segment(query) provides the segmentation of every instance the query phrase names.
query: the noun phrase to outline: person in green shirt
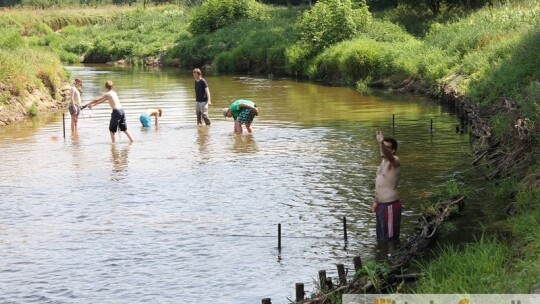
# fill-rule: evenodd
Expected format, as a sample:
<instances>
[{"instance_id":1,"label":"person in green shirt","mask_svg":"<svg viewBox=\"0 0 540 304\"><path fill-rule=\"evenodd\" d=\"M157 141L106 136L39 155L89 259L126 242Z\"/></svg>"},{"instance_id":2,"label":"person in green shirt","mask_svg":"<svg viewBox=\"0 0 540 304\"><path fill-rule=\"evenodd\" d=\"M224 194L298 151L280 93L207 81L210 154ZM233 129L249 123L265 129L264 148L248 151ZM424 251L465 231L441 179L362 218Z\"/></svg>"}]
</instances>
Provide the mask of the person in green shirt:
<instances>
[{"instance_id":1,"label":"person in green shirt","mask_svg":"<svg viewBox=\"0 0 540 304\"><path fill-rule=\"evenodd\" d=\"M241 134L243 131L242 124L245 124L247 129L248 133L254 133L251 125L255 116L258 116L258 110L255 103L249 100L243 99L234 100L228 108L223 108L223 115L226 117L233 117L235 122L234 123L234 130L235 134Z\"/></svg>"}]
</instances>

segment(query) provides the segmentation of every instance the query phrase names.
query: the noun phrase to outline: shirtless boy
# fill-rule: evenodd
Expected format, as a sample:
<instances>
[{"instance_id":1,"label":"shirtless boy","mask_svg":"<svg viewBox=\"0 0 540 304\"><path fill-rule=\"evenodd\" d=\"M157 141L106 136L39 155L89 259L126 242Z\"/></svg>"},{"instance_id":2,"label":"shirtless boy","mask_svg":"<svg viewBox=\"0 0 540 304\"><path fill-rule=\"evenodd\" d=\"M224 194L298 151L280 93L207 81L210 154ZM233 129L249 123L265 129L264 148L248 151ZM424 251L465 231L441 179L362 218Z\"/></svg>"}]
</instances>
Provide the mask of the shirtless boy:
<instances>
[{"instance_id":1,"label":"shirtless boy","mask_svg":"<svg viewBox=\"0 0 540 304\"><path fill-rule=\"evenodd\" d=\"M143 127L147 128L151 127L151 118L153 115L154 119L156 128L158 125L158 117L162 117L162 112L161 108L156 108L158 109L148 109L145 113L140 116L140 121Z\"/></svg>"},{"instance_id":2,"label":"shirtless boy","mask_svg":"<svg viewBox=\"0 0 540 304\"><path fill-rule=\"evenodd\" d=\"M109 128L112 143L115 143L115 134L117 131L119 129L126 134L130 141L130 142L134 142L130 134L127 130L127 127L125 113L120 103L117 93L113 89L113 84L110 80L105 82L106 92L101 96L94 99L84 106L90 108L90 109L94 106L102 103L108 101L110 106L112 110Z\"/></svg>"},{"instance_id":3,"label":"shirtless boy","mask_svg":"<svg viewBox=\"0 0 540 304\"><path fill-rule=\"evenodd\" d=\"M402 208L397 189L400 177L401 167L400 160L395 154L397 150L398 144L396 140L392 138L385 138L383 132L379 130L376 133L376 139L380 146L380 152L382 161L376 173L375 190L375 201L372 207L372 211L376 213L376 227L377 239L380 241L399 239Z\"/></svg>"}]
</instances>

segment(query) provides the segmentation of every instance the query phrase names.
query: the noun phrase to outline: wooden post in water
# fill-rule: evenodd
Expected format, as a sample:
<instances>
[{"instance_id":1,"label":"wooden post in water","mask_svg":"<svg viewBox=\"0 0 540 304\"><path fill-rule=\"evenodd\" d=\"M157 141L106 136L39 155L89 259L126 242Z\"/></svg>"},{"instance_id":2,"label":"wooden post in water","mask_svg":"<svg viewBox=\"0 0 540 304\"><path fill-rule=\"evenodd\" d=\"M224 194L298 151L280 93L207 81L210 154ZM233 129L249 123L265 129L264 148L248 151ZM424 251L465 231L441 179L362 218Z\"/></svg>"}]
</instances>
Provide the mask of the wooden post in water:
<instances>
[{"instance_id":1,"label":"wooden post in water","mask_svg":"<svg viewBox=\"0 0 540 304\"><path fill-rule=\"evenodd\" d=\"M303 301L304 299L305 292L304 291L304 283L297 283L295 284L296 298L295 300L297 303Z\"/></svg>"},{"instance_id":2,"label":"wooden post in water","mask_svg":"<svg viewBox=\"0 0 540 304\"><path fill-rule=\"evenodd\" d=\"M278 250L281 250L281 224L278 224Z\"/></svg>"},{"instance_id":3,"label":"wooden post in water","mask_svg":"<svg viewBox=\"0 0 540 304\"><path fill-rule=\"evenodd\" d=\"M347 282L345 270L344 265L340 263L341 264L336 264L338 273L339 284L342 285L342 286L347 284Z\"/></svg>"},{"instance_id":4,"label":"wooden post in water","mask_svg":"<svg viewBox=\"0 0 540 304\"><path fill-rule=\"evenodd\" d=\"M361 257L359 256L357 256L353 258L353 262L355 270L355 272L356 272L362 268L363 267L362 264Z\"/></svg>"},{"instance_id":5,"label":"wooden post in water","mask_svg":"<svg viewBox=\"0 0 540 304\"><path fill-rule=\"evenodd\" d=\"M430 124L430 133L433 133L433 119L431 119Z\"/></svg>"},{"instance_id":6,"label":"wooden post in water","mask_svg":"<svg viewBox=\"0 0 540 304\"><path fill-rule=\"evenodd\" d=\"M272 304L271 302L271 298L263 298L262 300L262 304Z\"/></svg>"},{"instance_id":7,"label":"wooden post in water","mask_svg":"<svg viewBox=\"0 0 540 304\"><path fill-rule=\"evenodd\" d=\"M392 117L392 127L394 130L395 126L395 114L393 114Z\"/></svg>"},{"instance_id":8,"label":"wooden post in water","mask_svg":"<svg viewBox=\"0 0 540 304\"><path fill-rule=\"evenodd\" d=\"M347 238L348 240L347 234L347 230L346 217L343 217L343 224L344 240L346 244L347 242Z\"/></svg>"},{"instance_id":9,"label":"wooden post in water","mask_svg":"<svg viewBox=\"0 0 540 304\"><path fill-rule=\"evenodd\" d=\"M326 286L327 290L332 290L334 288L333 284L332 279L333 278L329 277L327 278L326 279Z\"/></svg>"},{"instance_id":10,"label":"wooden post in water","mask_svg":"<svg viewBox=\"0 0 540 304\"><path fill-rule=\"evenodd\" d=\"M63 136L65 140L66 137L66 133L65 118L65 113L63 113Z\"/></svg>"},{"instance_id":11,"label":"wooden post in water","mask_svg":"<svg viewBox=\"0 0 540 304\"><path fill-rule=\"evenodd\" d=\"M319 270L319 286L321 291L325 291L326 289L326 271L324 270Z\"/></svg>"}]
</instances>

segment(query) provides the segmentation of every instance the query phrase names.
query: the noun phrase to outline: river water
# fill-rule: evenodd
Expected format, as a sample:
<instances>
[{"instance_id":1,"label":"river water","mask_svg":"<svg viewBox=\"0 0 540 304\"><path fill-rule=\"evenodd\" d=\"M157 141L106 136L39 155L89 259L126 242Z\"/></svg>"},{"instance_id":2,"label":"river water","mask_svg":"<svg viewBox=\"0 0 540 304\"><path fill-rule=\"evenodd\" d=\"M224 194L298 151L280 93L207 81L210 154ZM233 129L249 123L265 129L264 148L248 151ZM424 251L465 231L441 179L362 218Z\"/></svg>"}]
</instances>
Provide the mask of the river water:
<instances>
[{"instance_id":1,"label":"river water","mask_svg":"<svg viewBox=\"0 0 540 304\"><path fill-rule=\"evenodd\" d=\"M309 294L313 290L318 270L327 269L328 276L337 277L334 264L342 263L351 270L353 257L359 255L364 260L373 260L375 253L374 217L370 211L375 173L380 157L374 135L377 128L399 140L398 154L403 164L400 192L404 203L403 238L411 233L419 212L418 202L436 191L434 186L447 180L469 162L469 136L455 133L456 119L430 100L380 92L367 96L349 88L325 86L291 80L232 76L207 76L213 103L210 109L211 128L196 126L193 81L190 71L171 69L122 68L109 66L68 66L71 76L83 79L83 103L102 93L105 80L113 80L127 116L128 128L136 141L131 145L124 134L112 146L108 132L109 106L104 104L81 113L78 136L71 136L69 114L65 113L66 135L64 139L62 113L25 121L0 129L0 303L260 303L261 298L272 297L272 303L288 303L287 297L294 299L294 283L303 281ZM253 123L255 134L233 135L233 121L221 116L221 109L237 98L247 98L257 103L260 113ZM142 129L137 119L146 108L163 108L159 128ZM282 225L282 250L277 249L277 225ZM342 217L347 218L348 242L343 239Z\"/></svg>"}]
</instances>

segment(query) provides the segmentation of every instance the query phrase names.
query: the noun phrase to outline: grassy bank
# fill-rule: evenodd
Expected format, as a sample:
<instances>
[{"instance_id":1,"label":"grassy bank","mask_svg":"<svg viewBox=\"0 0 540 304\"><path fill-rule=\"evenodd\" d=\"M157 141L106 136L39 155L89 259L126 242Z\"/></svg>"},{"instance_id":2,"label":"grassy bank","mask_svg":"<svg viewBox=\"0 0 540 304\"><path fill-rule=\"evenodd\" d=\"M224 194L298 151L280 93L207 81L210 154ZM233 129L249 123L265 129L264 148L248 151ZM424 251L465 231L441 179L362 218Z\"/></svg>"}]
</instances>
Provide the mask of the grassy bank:
<instances>
[{"instance_id":1,"label":"grassy bank","mask_svg":"<svg viewBox=\"0 0 540 304\"><path fill-rule=\"evenodd\" d=\"M53 111L64 107L62 92L68 80L68 76L63 68L61 58L65 58L65 52L54 47L54 42L58 40L58 32L66 27L86 26L105 22L114 15L104 8L85 11L65 10L58 10L50 11L27 9L5 9L0 11L0 126L44 112Z\"/></svg>"},{"instance_id":2,"label":"grassy bank","mask_svg":"<svg viewBox=\"0 0 540 304\"><path fill-rule=\"evenodd\" d=\"M27 113L37 111L24 97L35 88L53 93L67 77L62 69L60 61L98 63L122 60L132 64L166 64L187 67L201 67L218 72L279 74L337 84L352 85L364 93L374 86L419 92L435 96L447 93L482 109L482 118L489 126L489 140L481 137L475 148L512 156L515 162L509 161L503 168L489 159L481 163L494 174L488 174L495 184L493 193L513 204L516 213L506 221L511 237L485 237L475 243L456 248L444 248L439 259L423 264L426 276L418 282L417 292L461 292L476 293L537 292L540 287L540 186L540 150L537 144L540 118L540 4L536 1L512 1L505 5L497 5L474 11L453 11L445 9L435 17L423 12L418 15L404 5L387 12L374 14L348 0L319 0L314 7L285 7L261 5L249 0L242 0L251 10L242 10L243 6L230 8L240 2L208 0L209 5L192 8L175 6L122 8L74 11L24 11L10 10L0 12L0 45L0 105L2 109L22 107ZM525 119L527 138L517 133L515 125L517 117ZM519 150L523 146L528 147L516 155L512 150ZM201 24L199 16L207 16Z\"/></svg>"},{"instance_id":3,"label":"grassy bank","mask_svg":"<svg viewBox=\"0 0 540 304\"><path fill-rule=\"evenodd\" d=\"M41 112L56 109L62 106L61 89L66 77L64 70L58 57L50 51L26 47L20 36L12 32L0 33L0 125L5 125L28 116L34 116Z\"/></svg>"},{"instance_id":4,"label":"grassy bank","mask_svg":"<svg viewBox=\"0 0 540 304\"><path fill-rule=\"evenodd\" d=\"M107 21L84 27L79 27L72 25L63 28L61 32L53 37L46 37L37 41L38 45L46 45L56 50L62 57L63 61L74 63L104 63L114 61L123 60L131 64L160 64L159 59L167 53L185 31L186 23L187 9L175 6L164 6L145 9L140 7L122 11L114 10L114 17ZM151 57L154 61L145 61L150 59Z\"/></svg>"}]
</instances>

